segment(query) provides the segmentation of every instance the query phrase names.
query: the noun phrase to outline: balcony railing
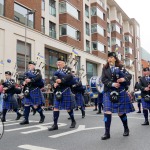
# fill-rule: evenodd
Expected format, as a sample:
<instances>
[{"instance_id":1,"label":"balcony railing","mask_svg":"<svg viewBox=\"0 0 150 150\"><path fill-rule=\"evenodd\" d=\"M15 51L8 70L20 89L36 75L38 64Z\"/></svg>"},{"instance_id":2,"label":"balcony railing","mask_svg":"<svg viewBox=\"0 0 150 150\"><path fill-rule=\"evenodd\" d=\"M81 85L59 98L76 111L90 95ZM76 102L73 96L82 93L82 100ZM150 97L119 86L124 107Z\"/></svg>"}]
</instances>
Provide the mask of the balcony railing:
<instances>
[{"instance_id":1,"label":"balcony railing","mask_svg":"<svg viewBox=\"0 0 150 150\"><path fill-rule=\"evenodd\" d=\"M56 17L56 8L55 8L51 6L49 6L49 11L51 15Z\"/></svg>"},{"instance_id":2,"label":"balcony railing","mask_svg":"<svg viewBox=\"0 0 150 150\"><path fill-rule=\"evenodd\" d=\"M51 38L56 39L56 31L50 30L49 35Z\"/></svg>"}]
</instances>

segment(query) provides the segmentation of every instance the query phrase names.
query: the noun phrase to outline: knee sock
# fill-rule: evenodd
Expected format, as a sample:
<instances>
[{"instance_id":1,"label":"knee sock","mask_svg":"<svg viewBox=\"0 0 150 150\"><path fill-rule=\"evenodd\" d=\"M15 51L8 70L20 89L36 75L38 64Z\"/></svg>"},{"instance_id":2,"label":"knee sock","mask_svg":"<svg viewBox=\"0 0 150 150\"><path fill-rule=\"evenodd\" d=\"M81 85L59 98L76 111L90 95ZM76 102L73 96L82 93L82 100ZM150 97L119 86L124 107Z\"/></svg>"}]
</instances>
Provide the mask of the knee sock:
<instances>
[{"instance_id":1,"label":"knee sock","mask_svg":"<svg viewBox=\"0 0 150 150\"><path fill-rule=\"evenodd\" d=\"M43 108L42 110L41 106L37 106L39 107L36 109L35 109L40 115L40 117L43 117L44 116L43 112Z\"/></svg>"},{"instance_id":2,"label":"knee sock","mask_svg":"<svg viewBox=\"0 0 150 150\"><path fill-rule=\"evenodd\" d=\"M3 119L5 119L7 111L7 109L3 109L2 114Z\"/></svg>"},{"instance_id":3,"label":"knee sock","mask_svg":"<svg viewBox=\"0 0 150 150\"><path fill-rule=\"evenodd\" d=\"M68 113L73 123L75 121L74 116L74 114L73 110L70 110Z\"/></svg>"},{"instance_id":4,"label":"knee sock","mask_svg":"<svg viewBox=\"0 0 150 150\"><path fill-rule=\"evenodd\" d=\"M105 126L105 134L110 134L110 128L112 115L110 114L104 114L104 118Z\"/></svg>"},{"instance_id":5,"label":"knee sock","mask_svg":"<svg viewBox=\"0 0 150 150\"><path fill-rule=\"evenodd\" d=\"M143 108L143 113L146 123L148 120L148 110L144 109Z\"/></svg>"},{"instance_id":6,"label":"knee sock","mask_svg":"<svg viewBox=\"0 0 150 150\"><path fill-rule=\"evenodd\" d=\"M57 125L58 120L59 116L59 111L53 111L53 115L54 125Z\"/></svg>"},{"instance_id":7,"label":"knee sock","mask_svg":"<svg viewBox=\"0 0 150 150\"><path fill-rule=\"evenodd\" d=\"M24 109L24 117L26 121L28 121L30 110L30 106L25 106Z\"/></svg>"},{"instance_id":8,"label":"knee sock","mask_svg":"<svg viewBox=\"0 0 150 150\"><path fill-rule=\"evenodd\" d=\"M122 122L125 129L128 129L128 123L126 114L122 114L124 115L119 116Z\"/></svg>"}]
</instances>

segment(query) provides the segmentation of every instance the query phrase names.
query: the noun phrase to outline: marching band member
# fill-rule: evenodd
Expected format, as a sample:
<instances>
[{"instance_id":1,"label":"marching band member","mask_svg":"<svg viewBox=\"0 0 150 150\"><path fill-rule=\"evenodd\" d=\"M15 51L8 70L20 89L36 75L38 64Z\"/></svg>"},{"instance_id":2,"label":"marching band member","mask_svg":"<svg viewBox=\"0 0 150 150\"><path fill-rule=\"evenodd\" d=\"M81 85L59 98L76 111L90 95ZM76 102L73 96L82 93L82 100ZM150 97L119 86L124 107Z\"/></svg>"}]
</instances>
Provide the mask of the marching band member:
<instances>
[{"instance_id":1,"label":"marching band member","mask_svg":"<svg viewBox=\"0 0 150 150\"><path fill-rule=\"evenodd\" d=\"M3 106L2 121L5 122L6 122L6 116L7 110L13 109L16 112L17 116L16 120L19 120L22 115L22 114L19 113L17 100L16 99L14 95L16 92L15 86L15 82L12 78L11 80L11 73L10 71L6 71L5 73L6 81L2 84L3 86L4 95L3 98Z\"/></svg>"},{"instance_id":2,"label":"marching band member","mask_svg":"<svg viewBox=\"0 0 150 150\"><path fill-rule=\"evenodd\" d=\"M145 120L145 122L141 125L149 125L148 116L148 111L150 108L150 76L149 78L150 73L150 69L147 67L145 68L143 68L143 74L144 76L140 78L139 86L141 90L141 95L142 99L141 100L143 109L143 113Z\"/></svg>"},{"instance_id":3,"label":"marching band member","mask_svg":"<svg viewBox=\"0 0 150 150\"><path fill-rule=\"evenodd\" d=\"M43 123L45 118L44 114L43 113L43 109L41 108L42 102L43 104L44 97L40 89L45 84L42 82L42 78L41 71L39 69L35 69L35 65L36 65L33 61L29 61L28 67L29 71L25 72L25 79L23 83L24 87L24 98L22 102L24 105L24 117L25 119L19 124L22 125L29 124L29 119L30 107L33 106L40 115L40 119L39 123Z\"/></svg>"},{"instance_id":4,"label":"marching band member","mask_svg":"<svg viewBox=\"0 0 150 150\"><path fill-rule=\"evenodd\" d=\"M67 110L68 113L70 117L72 122L70 128L75 128L76 124L76 122L74 118L74 114L73 110L75 107L75 98L73 98L72 93L70 87L72 86L71 82L73 81L73 74L72 76L70 68L65 65L65 61L63 56L62 55L59 59L58 57L57 64L58 69L54 74L54 75L51 80L51 83L54 88L54 103L53 118L54 124L47 130L49 131L58 130L58 124L57 124L59 116L59 110Z\"/></svg>"},{"instance_id":5,"label":"marching band member","mask_svg":"<svg viewBox=\"0 0 150 150\"><path fill-rule=\"evenodd\" d=\"M98 102L98 110L97 114L101 114L101 110L103 109L103 91L101 94L99 91L97 100Z\"/></svg>"},{"instance_id":6,"label":"marching band member","mask_svg":"<svg viewBox=\"0 0 150 150\"><path fill-rule=\"evenodd\" d=\"M73 93L74 95L75 93L76 107L80 109L82 114L82 118L86 117L85 116L85 107L83 95L84 91L82 83L76 75L75 77L75 73L73 70L72 72L74 76L75 84L73 84L71 89Z\"/></svg>"},{"instance_id":7,"label":"marching band member","mask_svg":"<svg viewBox=\"0 0 150 150\"><path fill-rule=\"evenodd\" d=\"M139 82L136 82L134 87L135 95L135 99L137 100L137 104L138 108L139 109L137 113L141 113L141 98L140 94L136 94L136 92L140 92ZM139 75L138 79L140 80L141 77ZM140 97L140 98L139 99L139 97Z\"/></svg>"},{"instance_id":8,"label":"marching band member","mask_svg":"<svg viewBox=\"0 0 150 150\"><path fill-rule=\"evenodd\" d=\"M112 52L108 53L108 58L107 63L104 67L102 73L102 81L104 85L104 94L103 98L104 108L104 115L105 129L105 133L102 137L101 139L104 140L106 140L110 138L110 127L111 123L112 113L118 113L118 115L120 118L122 122L124 127L124 131L123 136L129 136L129 131L127 117L126 113L129 113L134 111L134 108L126 91L128 87L127 85L129 84L132 77L123 67L117 57L115 52Z\"/></svg>"}]
</instances>

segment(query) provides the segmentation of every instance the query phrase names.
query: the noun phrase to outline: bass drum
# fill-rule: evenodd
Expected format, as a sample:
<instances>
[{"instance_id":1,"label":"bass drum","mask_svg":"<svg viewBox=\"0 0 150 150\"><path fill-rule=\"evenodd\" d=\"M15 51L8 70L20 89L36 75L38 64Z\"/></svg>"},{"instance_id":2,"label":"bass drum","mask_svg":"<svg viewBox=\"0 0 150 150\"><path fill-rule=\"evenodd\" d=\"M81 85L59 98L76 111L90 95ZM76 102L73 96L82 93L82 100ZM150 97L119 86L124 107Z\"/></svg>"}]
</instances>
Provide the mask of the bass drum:
<instances>
[{"instance_id":1,"label":"bass drum","mask_svg":"<svg viewBox=\"0 0 150 150\"><path fill-rule=\"evenodd\" d=\"M101 77L97 76L94 76L90 78L90 87L93 93L102 93L104 89L104 85L101 80Z\"/></svg>"},{"instance_id":2,"label":"bass drum","mask_svg":"<svg viewBox=\"0 0 150 150\"><path fill-rule=\"evenodd\" d=\"M140 102L142 97L141 96L141 91L137 91L134 93L135 99L137 102Z\"/></svg>"}]
</instances>

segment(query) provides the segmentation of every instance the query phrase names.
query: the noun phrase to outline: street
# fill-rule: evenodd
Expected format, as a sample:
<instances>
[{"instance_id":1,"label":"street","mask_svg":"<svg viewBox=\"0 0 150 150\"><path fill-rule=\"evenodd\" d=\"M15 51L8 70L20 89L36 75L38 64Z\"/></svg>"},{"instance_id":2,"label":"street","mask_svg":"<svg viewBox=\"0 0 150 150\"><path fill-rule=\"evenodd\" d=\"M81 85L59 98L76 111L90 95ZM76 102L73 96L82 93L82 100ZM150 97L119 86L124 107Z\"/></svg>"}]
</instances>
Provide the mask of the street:
<instances>
[{"instance_id":1,"label":"street","mask_svg":"<svg viewBox=\"0 0 150 150\"><path fill-rule=\"evenodd\" d=\"M121 121L116 114L113 114L111 130L111 138L106 141L101 141L101 137L104 133L104 129L103 114L97 115L93 108L88 107L86 110L86 117L82 120L80 111L75 111L75 116L77 124L75 129L69 129L70 124L70 120L67 119L69 115L65 111L61 111L59 119L59 130L53 131L51 132L46 129L53 124L52 117L52 111L45 111L44 113L46 116L45 122L42 124L38 124L39 116L38 112L34 117L30 112L30 124L23 126L19 125L19 123L23 118L21 120L17 121L14 120L16 116L15 114L11 112L7 114L7 121L5 124L5 132L3 137L0 141L0 150L59 150L127 150L125 149L132 150L149 150L149 146L150 146L149 142L150 134L149 129L150 131L150 126L141 126L141 124L144 121L143 114L138 114L135 112L128 115L128 119L130 131L130 137L122 137L123 131L123 127Z\"/></svg>"}]
</instances>

